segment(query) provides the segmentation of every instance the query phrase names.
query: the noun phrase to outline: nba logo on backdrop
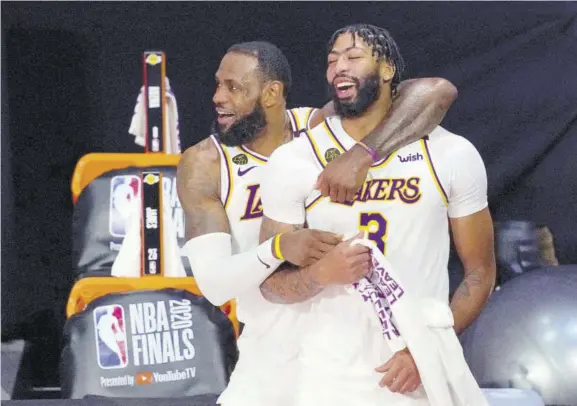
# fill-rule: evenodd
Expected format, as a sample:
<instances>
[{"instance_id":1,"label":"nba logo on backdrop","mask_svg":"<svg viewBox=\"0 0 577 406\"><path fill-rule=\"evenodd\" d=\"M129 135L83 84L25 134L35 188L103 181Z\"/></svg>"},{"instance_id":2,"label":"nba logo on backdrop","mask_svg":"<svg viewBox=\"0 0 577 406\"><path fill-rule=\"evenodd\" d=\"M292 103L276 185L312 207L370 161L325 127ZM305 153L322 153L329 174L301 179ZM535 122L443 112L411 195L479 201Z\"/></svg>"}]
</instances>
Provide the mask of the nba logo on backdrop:
<instances>
[{"instance_id":1,"label":"nba logo on backdrop","mask_svg":"<svg viewBox=\"0 0 577 406\"><path fill-rule=\"evenodd\" d=\"M109 227L110 234L115 237L124 237L126 233L126 225L131 212L131 208L134 200L140 196L141 183L139 177L134 175L127 175L123 176L116 176L112 178L111 183L110 204Z\"/></svg>"},{"instance_id":2,"label":"nba logo on backdrop","mask_svg":"<svg viewBox=\"0 0 577 406\"><path fill-rule=\"evenodd\" d=\"M127 346L127 341L124 312L123 307L119 305L110 305L96 308L93 313L96 339L96 346L98 365L103 369L113 369L126 367L128 363Z\"/></svg>"}]
</instances>

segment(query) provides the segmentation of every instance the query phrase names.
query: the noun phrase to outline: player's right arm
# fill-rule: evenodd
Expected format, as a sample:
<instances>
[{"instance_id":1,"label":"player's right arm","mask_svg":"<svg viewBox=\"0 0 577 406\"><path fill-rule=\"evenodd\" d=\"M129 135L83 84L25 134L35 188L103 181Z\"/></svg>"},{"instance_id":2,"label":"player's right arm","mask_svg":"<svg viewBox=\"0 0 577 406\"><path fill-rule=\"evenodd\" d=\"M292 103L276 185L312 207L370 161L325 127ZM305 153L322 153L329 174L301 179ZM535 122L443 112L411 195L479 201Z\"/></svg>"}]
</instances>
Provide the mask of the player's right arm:
<instances>
[{"instance_id":1,"label":"player's right arm","mask_svg":"<svg viewBox=\"0 0 577 406\"><path fill-rule=\"evenodd\" d=\"M303 302L315 296L329 285L342 285L354 283L366 275L370 266L370 258L368 248L362 245L351 246L349 241L342 241L335 246L326 244L318 249L322 257L311 265L299 267L289 262L282 263L261 285L260 289L264 298L273 303L289 304ZM289 224L278 222L264 216L261 232L260 240L264 241L278 234L299 230L306 230L303 225ZM280 241L280 250L290 249L291 245L284 237L290 234L282 234ZM317 230L309 230L313 233Z\"/></svg>"},{"instance_id":2,"label":"player's right arm","mask_svg":"<svg viewBox=\"0 0 577 406\"><path fill-rule=\"evenodd\" d=\"M177 169L177 186L178 194L186 219L186 242L184 250L190 262L196 282L204 296L213 304L219 306L252 288L257 289L264 279L284 261L275 257L271 238L265 241L254 249L246 252L233 255L229 221L220 197L220 155L212 139L206 139L184 152ZM294 255L287 249L287 259L298 263L310 261L311 250L300 250ZM294 246L312 245L308 233L286 235ZM319 238L330 238L329 233L322 233Z\"/></svg>"},{"instance_id":3,"label":"player's right arm","mask_svg":"<svg viewBox=\"0 0 577 406\"><path fill-rule=\"evenodd\" d=\"M258 287L263 280L283 262L272 255L271 241L266 241L253 250L232 256L232 242L228 218L220 197L220 156L213 141L208 138L185 151L179 163L177 171L177 192L185 214L187 242L184 247L196 281L203 295L213 304L219 306L232 299L252 287Z\"/></svg>"},{"instance_id":4,"label":"player's right arm","mask_svg":"<svg viewBox=\"0 0 577 406\"><path fill-rule=\"evenodd\" d=\"M384 158L404 146L418 140L428 134L439 125L458 94L457 88L448 80L441 78L419 78L402 81L398 88L398 95L393 98L392 105L385 119L362 140L363 145L358 143L336 159L329 163L319 177L318 182L318 188L324 196L330 196L332 201L344 202L352 200L356 192L365 182L369 168L374 163L372 154L368 153L367 146L376 152L379 159ZM327 117L336 114L331 101L321 109L316 110L309 121L311 128L317 125Z\"/></svg>"},{"instance_id":5,"label":"player's right arm","mask_svg":"<svg viewBox=\"0 0 577 406\"><path fill-rule=\"evenodd\" d=\"M319 245L317 249L319 254L317 261L308 266L298 267L289 263L284 263L261 284L261 292L264 298L271 302L288 304L306 301L319 293L327 286L334 284L347 284L358 281L368 272L370 259L368 248L361 245L351 246L349 241L344 241L333 247L329 244ZM310 168L301 162L290 146L286 145L276 150L269 159L264 177L261 182L261 196L264 214L259 241L266 241L281 233L293 233L304 229L305 218L304 203L316 179L310 176ZM287 234L282 234L279 239L280 250L282 254L292 247Z\"/></svg>"}]
</instances>

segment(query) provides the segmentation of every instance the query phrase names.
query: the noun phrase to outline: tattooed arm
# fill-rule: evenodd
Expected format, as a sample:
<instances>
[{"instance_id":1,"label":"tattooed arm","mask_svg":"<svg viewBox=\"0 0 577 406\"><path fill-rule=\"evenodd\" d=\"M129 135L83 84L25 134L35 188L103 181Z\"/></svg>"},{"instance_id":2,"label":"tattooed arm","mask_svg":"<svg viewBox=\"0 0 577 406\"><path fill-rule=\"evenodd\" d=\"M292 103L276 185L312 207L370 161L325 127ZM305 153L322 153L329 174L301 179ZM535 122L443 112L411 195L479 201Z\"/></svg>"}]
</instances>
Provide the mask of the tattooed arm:
<instances>
[{"instance_id":1,"label":"tattooed arm","mask_svg":"<svg viewBox=\"0 0 577 406\"><path fill-rule=\"evenodd\" d=\"M496 272L494 249L493 224L488 208L469 216L451 219L451 228L457 251L463 265L465 273L463 280L454 294L451 303L454 319L454 329L459 334L465 330L479 315L487 301L494 287Z\"/></svg>"},{"instance_id":2,"label":"tattooed arm","mask_svg":"<svg viewBox=\"0 0 577 406\"><path fill-rule=\"evenodd\" d=\"M322 291L323 287L318 270L311 266L300 268L288 262L285 262L261 284L260 289L264 298L271 302L284 304L302 302L314 296ZM265 241L275 235L295 230L303 229L304 225L294 225L275 222L265 216L261 225L260 242ZM281 251L284 249L281 244Z\"/></svg>"},{"instance_id":3,"label":"tattooed arm","mask_svg":"<svg viewBox=\"0 0 577 406\"><path fill-rule=\"evenodd\" d=\"M397 96L394 98L392 106L385 120L363 140L365 144L376 150L380 158L384 158L394 151L427 135L439 125L457 96L457 88L450 82L441 78L424 78L407 80L400 83Z\"/></svg>"},{"instance_id":4,"label":"tattooed arm","mask_svg":"<svg viewBox=\"0 0 577 406\"><path fill-rule=\"evenodd\" d=\"M440 78L424 78L402 81L398 88L398 92L393 101L391 108L384 121L361 141L376 151L379 158L384 158L396 150L417 140L430 133L435 127L439 125L457 96L457 89L447 80ZM367 173L373 159L361 145L357 144L344 154L329 163L318 179L317 187L324 196L331 196L331 200L342 202L346 200L350 201L366 179ZM317 125L326 117L334 114L334 108L331 101L321 110L317 110L311 120L311 127Z\"/></svg>"},{"instance_id":5,"label":"tattooed arm","mask_svg":"<svg viewBox=\"0 0 577 406\"><path fill-rule=\"evenodd\" d=\"M339 242L335 240L317 247L319 260L306 267L298 267L289 263L284 263L261 284L261 292L264 298L271 302L285 304L303 302L317 295L328 285L343 285L355 282L362 278L369 271L370 263L369 249L361 245L350 246L349 241ZM294 225L277 222L265 216L261 228L261 241L279 233L302 229L304 225ZM284 250L281 239L281 250ZM319 232L314 229L310 232ZM291 247L287 243L287 248Z\"/></svg>"},{"instance_id":6,"label":"tattooed arm","mask_svg":"<svg viewBox=\"0 0 577 406\"><path fill-rule=\"evenodd\" d=\"M229 222L220 198L220 157L216 145L211 139L207 138L184 152L177 168L177 193L186 216L186 240L212 233L220 232L230 234Z\"/></svg>"},{"instance_id":7,"label":"tattooed arm","mask_svg":"<svg viewBox=\"0 0 577 406\"><path fill-rule=\"evenodd\" d=\"M391 109L382 123L363 139L364 143L376 150L381 159L402 146L415 141L430 133L442 121L448 110L456 99L458 94L457 88L448 80L441 78L421 78L406 80L400 83L397 89L397 93L393 100ZM331 100L320 109L315 110L309 122L311 129L327 118L336 114L333 102Z\"/></svg>"},{"instance_id":8,"label":"tattooed arm","mask_svg":"<svg viewBox=\"0 0 577 406\"><path fill-rule=\"evenodd\" d=\"M465 272L464 279L454 294L451 303L454 319L454 328L458 334L462 332L478 317L491 293L495 282L496 269L492 218L488 209L487 188L487 175L482 158L473 145L463 137L448 136L431 139L429 144L431 156L443 163L436 168L447 190L449 219L454 242Z\"/></svg>"},{"instance_id":9,"label":"tattooed arm","mask_svg":"<svg viewBox=\"0 0 577 406\"><path fill-rule=\"evenodd\" d=\"M180 160L177 171L177 185L178 195L185 214L187 243L183 248L190 262L196 282L203 295L213 304L219 306L251 288L257 288L264 279L282 262L273 256L272 244L268 241L247 252L233 255L229 221L220 197L220 156L216 146L212 139L206 139L185 152Z\"/></svg>"},{"instance_id":10,"label":"tattooed arm","mask_svg":"<svg viewBox=\"0 0 577 406\"><path fill-rule=\"evenodd\" d=\"M264 279L284 261L275 256L271 238L266 239L252 250L233 255L229 221L220 197L220 156L214 142L209 138L184 152L177 170L177 186L179 198L186 217L186 234L187 242L184 249L190 261L196 282L204 295L215 305L220 305L250 289L257 289ZM291 246L284 251L286 259L298 264L311 262L320 255L315 248L328 241L336 244L336 237L331 233L303 231L285 234L280 242ZM307 250L296 248L304 246L312 248Z\"/></svg>"},{"instance_id":11,"label":"tattooed arm","mask_svg":"<svg viewBox=\"0 0 577 406\"><path fill-rule=\"evenodd\" d=\"M342 242L333 235L331 240L306 241L300 247L289 241L290 234L282 234L280 241L280 249L283 254L292 250L311 252L308 256L314 260L300 268L290 263L283 264L261 284L261 292L267 300L277 303L293 303L305 301L319 293L325 287L331 284L345 284L357 281L368 272L369 257L368 248L360 245L350 246L349 242ZM309 155L299 149L298 141L283 145L270 156L261 184L261 196L264 216L261 227L260 240L264 241L277 234L291 232L295 234L304 231L305 215L304 207L306 198L311 191L314 183L316 170L313 164L302 158ZM312 235L321 233L317 230L309 230Z\"/></svg>"}]
</instances>

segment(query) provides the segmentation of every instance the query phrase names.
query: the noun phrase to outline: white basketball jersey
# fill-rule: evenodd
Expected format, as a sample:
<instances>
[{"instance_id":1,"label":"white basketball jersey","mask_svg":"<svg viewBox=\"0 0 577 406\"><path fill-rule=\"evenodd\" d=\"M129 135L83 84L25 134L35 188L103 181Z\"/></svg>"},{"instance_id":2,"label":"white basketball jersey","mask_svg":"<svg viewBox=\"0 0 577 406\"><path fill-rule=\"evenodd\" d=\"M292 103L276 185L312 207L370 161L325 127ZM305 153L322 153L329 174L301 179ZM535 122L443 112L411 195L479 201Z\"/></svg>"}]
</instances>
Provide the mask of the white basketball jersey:
<instances>
[{"instance_id":1,"label":"white basketball jersey","mask_svg":"<svg viewBox=\"0 0 577 406\"><path fill-rule=\"evenodd\" d=\"M260 155L244 146L232 147L219 143L215 136L211 136L217 146L221 157L221 200L225 208L229 221L232 239L232 253L235 254L248 251L259 245L259 237L263 211L259 191L261 178L267 162L267 157ZM278 307L264 300L259 292L248 292L241 297L236 298L237 304L237 316L240 321L252 325L244 329L252 329L254 324L249 322L257 318L263 319L265 311ZM314 109L305 107L286 110L290 118L293 131L296 136L305 133L308 127L308 123Z\"/></svg>"},{"instance_id":2,"label":"white basketball jersey","mask_svg":"<svg viewBox=\"0 0 577 406\"><path fill-rule=\"evenodd\" d=\"M306 201L306 221L309 228L333 232L350 236L364 230L383 252L401 278L404 286L417 296L429 296L448 301L448 281L447 266L449 251L449 237L446 196L436 174L428 148L429 140L421 140L404 147L384 159L373 164L369 171L368 179L356 195L354 201L343 204L331 202L329 198L322 198L315 190ZM312 299L307 331L302 340L301 356L304 368L312 374L327 375L327 381L337 382L352 391L359 390L371 399L373 395L382 402L391 401L391 395L376 386L382 374L375 373L373 368L387 361L394 351L383 336L379 320L372 304L364 301L361 295L350 286L331 286ZM327 163L353 146L357 142L343 130L340 118L333 116L307 133L308 148L319 174Z\"/></svg>"},{"instance_id":3,"label":"white basketball jersey","mask_svg":"<svg viewBox=\"0 0 577 406\"><path fill-rule=\"evenodd\" d=\"M247 251L259 245L259 236L262 217L262 207L259 192L262 171L267 162L267 158L252 151L244 146L232 147L219 143L215 136L211 136L217 146L221 157L221 200L225 208L229 221L232 238L232 250L233 254ZM305 107L287 110L294 133L299 136L308 129L308 123L314 109Z\"/></svg>"},{"instance_id":4,"label":"white basketball jersey","mask_svg":"<svg viewBox=\"0 0 577 406\"><path fill-rule=\"evenodd\" d=\"M448 205L447 196L435 170L429 147L430 141L444 131L440 126L427 137L403 147L384 159L373 164L369 171L368 179L357 194L354 201L343 204L333 203L328 198L320 199L318 193L312 193L307 202L306 217L309 228L315 228L342 233L350 233L366 230L369 238L375 242L398 273L403 276L403 284L414 294L420 296L430 296L444 301L448 300L448 281L447 266L449 251ZM332 159L353 146L357 142L345 132L338 117L331 117L311 131L307 137L319 172Z\"/></svg>"},{"instance_id":5,"label":"white basketball jersey","mask_svg":"<svg viewBox=\"0 0 577 406\"><path fill-rule=\"evenodd\" d=\"M238 340L239 358L227 388L218 400L221 405L261 406L275 404L282 406L293 405L289 399L291 386L286 383L295 380L296 363L289 363L295 360L299 345L291 336L297 333L296 322L300 316L299 312L295 312L293 306L278 305L265 300L257 287L236 298L237 318L246 325ZM249 251L259 245L259 236L263 213L259 191L261 178L268 159L243 146L231 147L219 143L216 137L212 136L221 156L221 200L228 216L232 239L232 254ZM302 134L308 129L309 120L314 110L310 107L287 110L295 136Z\"/></svg>"},{"instance_id":6,"label":"white basketball jersey","mask_svg":"<svg viewBox=\"0 0 577 406\"><path fill-rule=\"evenodd\" d=\"M428 138L406 146L371 166L366 181L353 200L344 204L332 203L329 198L321 198L314 189L317 178L327 163L357 143L344 131L340 117L331 117L303 136L277 149L272 155L262 182L262 195L265 215L276 221L291 224L307 224L309 228L333 232L352 237L362 230L378 245L394 268L405 289L414 295L448 301L448 273L449 235L448 218L468 216L486 208L486 174L481 157L470 142L439 127L430 133ZM299 381L294 392L300 396L294 406L359 404L368 405L427 405L427 400L423 391L406 396L393 393L377 386L383 374L375 372L374 368L385 363L400 346L384 337L379 318L371 302L366 302L353 286L332 285L306 302L308 306L299 338Z\"/></svg>"}]
</instances>

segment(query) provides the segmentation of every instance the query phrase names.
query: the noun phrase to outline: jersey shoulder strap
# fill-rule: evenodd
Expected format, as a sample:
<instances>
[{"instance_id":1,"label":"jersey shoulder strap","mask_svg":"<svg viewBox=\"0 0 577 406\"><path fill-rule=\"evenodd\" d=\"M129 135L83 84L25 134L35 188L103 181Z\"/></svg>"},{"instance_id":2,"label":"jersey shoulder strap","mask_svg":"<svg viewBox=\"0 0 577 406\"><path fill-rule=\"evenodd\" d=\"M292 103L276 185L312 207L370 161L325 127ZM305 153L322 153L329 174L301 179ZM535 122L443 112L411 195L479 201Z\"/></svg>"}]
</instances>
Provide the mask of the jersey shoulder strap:
<instances>
[{"instance_id":1,"label":"jersey shoulder strap","mask_svg":"<svg viewBox=\"0 0 577 406\"><path fill-rule=\"evenodd\" d=\"M309 129L309 125L310 119L315 111L318 109L310 107L299 107L297 108L289 109L288 111L294 133L300 136Z\"/></svg>"}]
</instances>

